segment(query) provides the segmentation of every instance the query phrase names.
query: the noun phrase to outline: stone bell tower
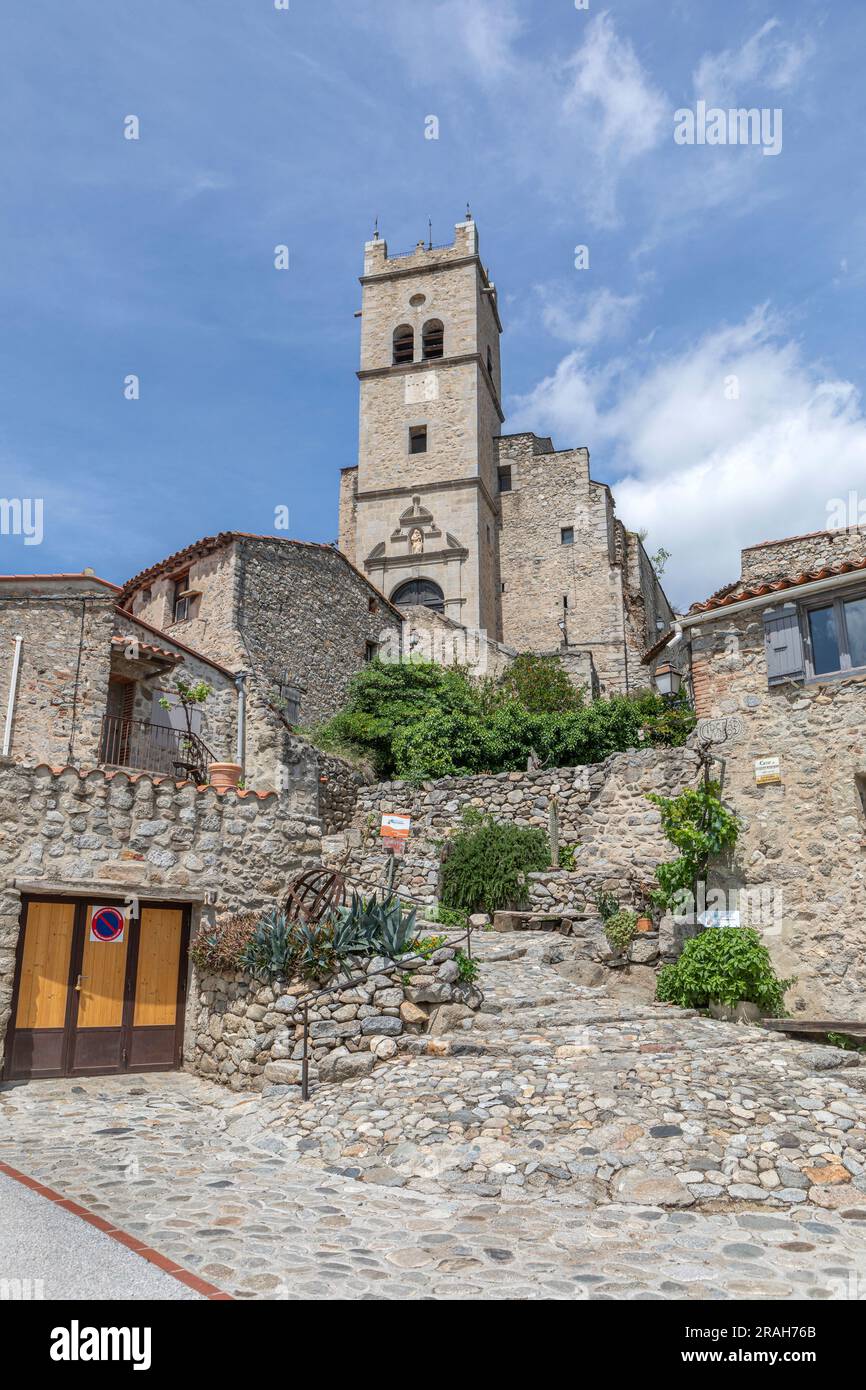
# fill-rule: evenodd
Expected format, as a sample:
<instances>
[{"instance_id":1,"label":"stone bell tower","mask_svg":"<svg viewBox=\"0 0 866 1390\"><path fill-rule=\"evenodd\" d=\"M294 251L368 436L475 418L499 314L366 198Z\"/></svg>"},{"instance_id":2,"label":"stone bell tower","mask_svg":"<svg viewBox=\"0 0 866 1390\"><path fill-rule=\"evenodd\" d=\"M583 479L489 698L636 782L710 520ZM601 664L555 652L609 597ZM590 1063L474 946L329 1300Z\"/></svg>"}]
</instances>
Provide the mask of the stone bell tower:
<instances>
[{"instance_id":1,"label":"stone bell tower","mask_svg":"<svg viewBox=\"0 0 866 1390\"><path fill-rule=\"evenodd\" d=\"M357 466L342 471L340 509L340 547L387 596L399 604L425 603L461 625L485 630L491 639L501 640L497 444L503 417L500 401L500 324L495 291L479 258L477 227L469 214L456 228L453 244L435 248L421 241L409 254L389 255L387 244L377 236L365 245L361 320L359 460Z\"/></svg>"}]
</instances>

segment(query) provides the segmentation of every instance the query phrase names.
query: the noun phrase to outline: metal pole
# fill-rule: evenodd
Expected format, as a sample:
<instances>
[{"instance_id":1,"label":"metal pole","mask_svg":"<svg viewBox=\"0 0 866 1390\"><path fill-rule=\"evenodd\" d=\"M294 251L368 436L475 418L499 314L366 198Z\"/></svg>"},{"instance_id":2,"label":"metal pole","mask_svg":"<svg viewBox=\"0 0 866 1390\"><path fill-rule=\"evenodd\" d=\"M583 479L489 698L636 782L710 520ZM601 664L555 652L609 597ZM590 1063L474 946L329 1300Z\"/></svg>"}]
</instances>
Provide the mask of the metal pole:
<instances>
[{"instance_id":1,"label":"metal pole","mask_svg":"<svg viewBox=\"0 0 866 1390\"><path fill-rule=\"evenodd\" d=\"M306 997L303 1002L303 1028L302 1073L301 1082L302 1100L307 1101L309 1097L308 1039L308 1005Z\"/></svg>"},{"instance_id":2,"label":"metal pole","mask_svg":"<svg viewBox=\"0 0 866 1390\"><path fill-rule=\"evenodd\" d=\"M12 730L17 685L23 636L17 634L14 638L15 646L9 688L2 751L4 757L9 756L11 744Z\"/></svg>"}]
</instances>

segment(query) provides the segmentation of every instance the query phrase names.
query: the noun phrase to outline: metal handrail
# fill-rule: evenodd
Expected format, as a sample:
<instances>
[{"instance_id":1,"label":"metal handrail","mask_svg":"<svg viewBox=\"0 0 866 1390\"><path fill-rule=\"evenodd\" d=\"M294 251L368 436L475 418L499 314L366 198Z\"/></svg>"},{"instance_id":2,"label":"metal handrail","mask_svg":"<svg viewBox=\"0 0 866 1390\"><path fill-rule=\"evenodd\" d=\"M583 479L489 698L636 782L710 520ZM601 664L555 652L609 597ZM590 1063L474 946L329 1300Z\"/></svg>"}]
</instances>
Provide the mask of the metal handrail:
<instances>
[{"instance_id":1,"label":"metal handrail","mask_svg":"<svg viewBox=\"0 0 866 1390\"><path fill-rule=\"evenodd\" d=\"M306 994L302 998L302 1021L303 1027L301 1069L301 1098L304 1102L309 1099L309 1004L324 996L348 988L366 979L366 972L359 974L351 975L332 984ZM406 898L416 901L411 894L402 894L385 884L378 883L360 876L353 876L349 880L375 887L379 891L390 892L393 896ZM454 941L449 940L449 948L452 944L459 947L460 942L465 939L467 944L467 957L472 960L471 937L474 929L470 923L465 932ZM483 1004L485 992L475 983L473 987Z\"/></svg>"},{"instance_id":2,"label":"metal handrail","mask_svg":"<svg viewBox=\"0 0 866 1390\"><path fill-rule=\"evenodd\" d=\"M168 726L117 716L106 715L102 718L100 740L100 761L106 764L172 776L180 776L201 782L206 780L209 767L216 759L212 751L198 735Z\"/></svg>"}]
</instances>

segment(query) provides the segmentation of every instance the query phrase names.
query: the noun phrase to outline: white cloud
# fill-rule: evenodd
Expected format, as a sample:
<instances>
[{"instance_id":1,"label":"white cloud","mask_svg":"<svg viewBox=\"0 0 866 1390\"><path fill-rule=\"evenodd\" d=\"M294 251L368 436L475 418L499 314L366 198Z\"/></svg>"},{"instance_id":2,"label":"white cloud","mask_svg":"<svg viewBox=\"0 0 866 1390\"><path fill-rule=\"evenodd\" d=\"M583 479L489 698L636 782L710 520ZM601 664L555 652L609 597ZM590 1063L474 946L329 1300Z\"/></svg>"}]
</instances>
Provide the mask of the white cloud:
<instances>
[{"instance_id":1,"label":"white cloud","mask_svg":"<svg viewBox=\"0 0 866 1390\"><path fill-rule=\"evenodd\" d=\"M585 41L566 65L568 84L562 103L563 114L580 137L584 152L588 152L594 166L595 198L590 211L600 225L612 225L616 220L615 199L618 177L622 169L657 145L666 133L670 117L669 104L661 92L652 85L629 41L620 39L608 14L602 13L588 24Z\"/></svg>"},{"instance_id":2,"label":"white cloud","mask_svg":"<svg viewBox=\"0 0 866 1390\"><path fill-rule=\"evenodd\" d=\"M780 21L774 18L768 21L740 47L703 56L694 75L696 95L711 102L745 99L759 87L774 93L786 92L795 84L814 50L814 43L807 36L800 43L779 38Z\"/></svg>"},{"instance_id":3,"label":"white cloud","mask_svg":"<svg viewBox=\"0 0 866 1390\"><path fill-rule=\"evenodd\" d=\"M641 299L638 294L618 295L605 288L583 294L557 287L539 286L537 292L541 302L542 323L552 336L576 346L590 346L604 340L621 336L632 319Z\"/></svg>"},{"instance_id":4,"label":"white cloud","mask_svg":"<svg viewBox=\"0 0 866 1390\"><path fill-rule=\"evenodd\" d=\"M429 0L423 5L398 4L389 8L387 20L389 32L415 76L424 78L437 77L450 70L463 71L482 84L513 74L517 65L514 44L523 26L514 0ZM380 11L376 16L376 23L382 19Z\"/></svg>"},{"instance_id":5,"label":"white cloud","mask_svg":"<svg viewBox=\"0 0 866 1390\"><path fill-rule=\"evenodd\" d=\"M663 545L673 553L665 581L674 602L683 607L739 575L739 549L761 540L822 529L827 523L829 503L866 482L866 418L858 391L850 382L835 380L818 364L805 361L798 343L786 336L785 324L761 307L740 324L718 328L678 355L644 364L632 358L593 372L579 349L566 356L556 372L519 401L510 428L555 432L558 444L594 443L593 474L611 480L619 515L631 529L647 528L650 549ZM737 379L739 399L730 399L732 377Z\"/></svg>"}]
</instances>

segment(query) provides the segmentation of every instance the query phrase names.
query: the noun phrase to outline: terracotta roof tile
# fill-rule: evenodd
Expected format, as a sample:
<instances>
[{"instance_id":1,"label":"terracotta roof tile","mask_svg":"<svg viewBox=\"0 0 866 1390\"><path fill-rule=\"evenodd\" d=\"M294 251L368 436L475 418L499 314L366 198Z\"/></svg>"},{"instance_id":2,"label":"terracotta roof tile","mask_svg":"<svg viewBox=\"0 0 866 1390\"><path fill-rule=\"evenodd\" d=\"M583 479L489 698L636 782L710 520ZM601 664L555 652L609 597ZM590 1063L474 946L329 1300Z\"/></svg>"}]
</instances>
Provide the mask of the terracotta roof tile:
<instances>
[{"instance_id":1,"label":"terracotta roof tile","mask_svg":"<svg viewBox=\"0 0 866 1390\"><path fill-rule=\"evenodd\" d=\"M705 602L693 604L689 610L690 615L715 611L752 599L772 595L825 579L842 576L854 572L866 572L866 558L858 561L846 561L770 581L762 581L741 587L734 585L719 591Z\"/></svg>"},{"instance_id":2,"label":"terracotta roof tile","mask_svg":"<svg viewBox=\"0 0 866 1390\"><path fill-rule=\"evenodd\" d=\"M225 531L198 540L135 575L122 586L120 601L124 606L136 591L152 579L168 570L228 545L240 539L276 542L283 545L330 552L339 556L343 563L367 585L387 607L402 618L400 611L342 551L329 543L301 541L283 537L238 531Z\"/></svg>"}]
</instances>

